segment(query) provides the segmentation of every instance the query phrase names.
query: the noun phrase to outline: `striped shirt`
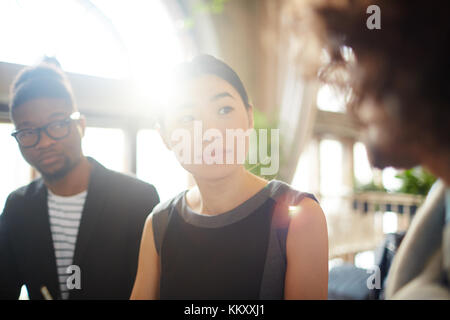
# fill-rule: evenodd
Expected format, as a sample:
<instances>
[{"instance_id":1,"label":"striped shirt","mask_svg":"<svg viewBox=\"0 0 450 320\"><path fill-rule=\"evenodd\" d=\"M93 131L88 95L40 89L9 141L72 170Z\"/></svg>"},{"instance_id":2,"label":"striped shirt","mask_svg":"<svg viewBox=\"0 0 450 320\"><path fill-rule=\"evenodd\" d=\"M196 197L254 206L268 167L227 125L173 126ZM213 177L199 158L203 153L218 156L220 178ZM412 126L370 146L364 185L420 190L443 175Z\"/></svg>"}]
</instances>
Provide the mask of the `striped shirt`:
<instances>
[{"instance_id":1,"label":"striped shirt","mask_svg":"<svg viewBox=\"0 0 450 320\"><path fill-rule=\"evenodd\" d=\"M72 264L80 220L87 193L86 191L73 196L66 197L55 195L48 189L48 204L50 224L55 253L58 276L62 299L68 299L69 293L66 280L72 274L67 272L67 267Z\"/></svg>"}]
</instances>

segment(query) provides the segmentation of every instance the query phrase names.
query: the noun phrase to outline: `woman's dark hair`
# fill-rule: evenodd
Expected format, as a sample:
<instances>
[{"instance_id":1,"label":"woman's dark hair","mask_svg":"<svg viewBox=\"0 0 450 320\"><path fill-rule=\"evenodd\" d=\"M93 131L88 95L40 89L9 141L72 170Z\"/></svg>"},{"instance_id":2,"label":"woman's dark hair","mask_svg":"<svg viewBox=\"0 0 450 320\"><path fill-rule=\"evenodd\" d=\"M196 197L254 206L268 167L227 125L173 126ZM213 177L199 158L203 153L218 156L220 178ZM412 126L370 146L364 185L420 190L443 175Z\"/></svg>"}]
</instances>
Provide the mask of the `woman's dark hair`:
<instances>
[{"instance_id":1,"label":"woman's dark hair","mask_svg":"<svg viewBox=\"0 0 450 320\"><path fill-rule=\"evenodd\" d=\"M46 58L40 64L25 68L19 72L11 86L10 93L10 111L11 113L18 107L28 101L38 98L53 98L64 99L72 108L74 105L74 100L71 86L67 78L60 68L60 66L56 59Z\"/></svg>"},{"instance_id":2,"label":"woman's dark hair","mask_svg":"<svg viewBox=\"0 0 450 320\"><path fill-rule=\"evenodd\" d=\"M234 70L224 62L210 55L204 54L197 56L188 62L181 63L175 70L175 77L177 82L184 81L203 75L214 75L224 80L233 86L237 91L241 97L247 110L250 106L248 96L242 81Z\"/></svg>"},{"instance_id":3,"label":"woman's dark hair","mask_svg":"<svg viewBox=\"0 0 450 320\"><path fill-rule=\"evenodd\" d=\"M311 12L308 27L302 29L305 34L312 34L321 44L320 48L325 48L329 58L326 64L322 64L321 74L325 80L337 69L346 69L347 73L345 88L350 88L354 98L350 106L350 111L359 106L362 100L368 97L383 104L387 101L392 102L389 112L411 132L430 134L440 145L447 144L450 139L450 131L448 127L450 116L450 61L448 49L450 45L450 25L448 16L449 6L440 1L396 0L357 0L339 1L317 1L315 6L310 4ZM365 24L370 15L366 9L371 5L377 5L380 10L381 29L369 29ZM314 58L304 62L311 65L321 56L319 51ZM344 49L351 48L353 59L348 59L348 51Z\"/></svg>"}]
</instances>

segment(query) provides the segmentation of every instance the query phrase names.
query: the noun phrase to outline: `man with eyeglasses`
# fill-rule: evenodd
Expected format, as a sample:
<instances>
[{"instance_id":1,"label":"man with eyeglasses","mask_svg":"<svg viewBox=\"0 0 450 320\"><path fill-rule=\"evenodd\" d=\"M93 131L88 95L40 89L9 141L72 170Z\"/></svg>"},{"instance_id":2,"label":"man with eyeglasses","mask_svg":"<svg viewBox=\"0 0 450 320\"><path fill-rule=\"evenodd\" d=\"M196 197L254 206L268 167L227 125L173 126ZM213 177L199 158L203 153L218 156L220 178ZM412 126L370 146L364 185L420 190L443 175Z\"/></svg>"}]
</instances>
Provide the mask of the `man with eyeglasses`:
<instances>
[{"instance_id":1,"label":"man with eyeglasses","mask_svg":"<svg viewBox=\"0 0 450 320\"><path fill-rule=\"evenodd\" d=\"M7 199L3 213L0 217L0 299L17 299L22 285L26 284L30 299L129 299L136 272L139 246L145 219L159 200L158 194L153 186L134 178L107 169L93 159L83 155L81 143L86 125L85 119L77 110L70 85L63 72L57 67L48 63L43 63L37 66L25 68L17 77L12 86L10 102L11 118L17 129L11 134L17 141L21 152L26 161L41 174L41 178L11 193Z\"/></svg>"},{"instance_id":2,"label":"man with eyeglasses","mask_svg":"<svg viewBox=\"0 0 450 320\"><path fill-rule=\"evenodd\" d=\"M29 128L16 130L11 134L17 141L22 148L32 148L36 146L40 141L41 137L41 132L45 132L47 136L54 140L58 140L63 139L70 134L71 124L71 120L80 120L81 115L78 111L72 113L65 119L61 120L53 121L44 126L35 129Z\"/></svg>"}]
</instances>

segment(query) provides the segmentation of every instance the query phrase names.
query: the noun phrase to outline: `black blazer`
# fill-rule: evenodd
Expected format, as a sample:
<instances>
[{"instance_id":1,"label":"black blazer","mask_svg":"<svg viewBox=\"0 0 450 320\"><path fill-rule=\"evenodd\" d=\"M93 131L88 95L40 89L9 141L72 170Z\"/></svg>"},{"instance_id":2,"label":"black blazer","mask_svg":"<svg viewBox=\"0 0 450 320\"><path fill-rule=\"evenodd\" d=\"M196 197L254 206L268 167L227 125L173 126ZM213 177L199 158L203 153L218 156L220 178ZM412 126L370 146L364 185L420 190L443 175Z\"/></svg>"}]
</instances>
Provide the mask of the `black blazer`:
<instances>
[{"instance_id":1,"label":"black blazer","mask_svg":"<svg viewBox=\"0 0 450 320\"><path fill-rule=\"evenodd\" d=\"M131 293L137 269L139 247L145 219L159 200L158 194L153 186L137 179L107 169L91 158L88 159L93 165L86 199L81 218L72 265L79 265L81 272L81 289L70 290L69 299L128 299ZM6 202L4 211L0 218L0 299L17 299L23 284L27 286L30 299L44 299L40 289L45 285L54 299L61 298L58 280L55 255L49 221L47 202L47 189L42 179L38 179L10 194Z\"/></svg>"}]
</instances>

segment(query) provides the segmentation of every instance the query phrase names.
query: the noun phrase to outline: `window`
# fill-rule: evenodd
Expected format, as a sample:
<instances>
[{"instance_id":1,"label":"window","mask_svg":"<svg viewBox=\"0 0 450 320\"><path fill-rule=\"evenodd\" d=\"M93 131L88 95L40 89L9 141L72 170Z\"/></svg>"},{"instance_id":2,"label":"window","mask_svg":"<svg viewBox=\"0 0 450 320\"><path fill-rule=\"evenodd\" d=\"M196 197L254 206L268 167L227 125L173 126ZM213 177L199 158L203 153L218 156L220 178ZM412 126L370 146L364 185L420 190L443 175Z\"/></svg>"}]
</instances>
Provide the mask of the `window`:
<instances>
[{"instance_id":1,"label":"window","mask_svg":"<svg viewBox=\"0 0 450 320\"><path fill-rule=\"evenodd\" d=\"M320 110L334 112L345 112L346 108L346 98L344 94L334 87L330 85L326 84L320 87L317 94L317 106Z\"/></svg>"},{"instance_id":2,"label":"window","mask_svg":"<svg viewBox=\"0 0 450 320\"><path fill-rule=\"evenodd\" d=\"M0 143L2 150L2 155L0 158L0 174L1 178L0 187L0 215L3 211L4 205L7 198L10 193L18 188L27 184L31 181L31 168L21 155L19 148L14 138L9 135L14 130L14 126L11 124L0 123Z\"/></svg>"},{"instance_id":3,"label":"window","mask_svg":"<svg viewBox=\"0 0 450 320\"><path fill-rule=\"evenodd\" d=\"M160 86L164 83L164 79L170 74L167 71L176 63L181 61L184 57L184 52L177 36L174 24L164 6L164 1L157 1L139 0L131 2L127 1L111 0L92 0L93 4L97 6L106 17L111 20L121 39L129 60L130 77L134 80L137 89L140 95L153 97L158 90L163 90Z\"/></svg>"},{"instance_id":4,"label":"window","mask_svg":"<svg viewBox=\"0 0 450 320\"><path fill-rule=\"evenodd\" d=\"M342 177L343 163L343 152L342 143L337 140L325 139L320 141L320 191L322 195L333 196L339 196L342 188L343 181Z\"/></svg>"},{"instance_id":5,"label":"window","mask_svg":"<svg viewBox=\"0 0 450 320\"><path fill-rule=\"evenodd\" d=\"M320 141L319 149L320 155L320 186L321 204L324 211L328 213L337 213L342 207L342 193L346 190L343 187L343 147L341 142L337 140L324 139Z\"/></svg>"},{"instance_id":6,"label":"window","mask_svg":"<svg viewBox=\"0 0 450 320\"><path fill-rule=\"evenodd\" d=\"M0 50L0 61L28 65L38 62L44 55L55 56L60 62L65 71L109 78L132 78L145 95L149 86L157 86L161 81L161 77L167 75L167 70L185 56L178 39L174 25L162 1L137 0L132 2L115 0L67 1L53 0L1 0L0 5L0 39L2 39L2 50Z\"/></svg>"},{"instance_id":7,"label":"window","mask_svg":"<svg viewBox=\"0 0 450 320\"><path fill-rule=\"evenodd\" d=\"M402 187L402 183L401 179L395 177L399 172L400 171L392 167L388 167L382 170L382 182L385 189L389 191L393 191L397 190Z\"/></svg>"},{"instance_id":8,"label":"window","mask_svg":"<svg viewBox=\"0 0 450 320\"><path fill-rule=\"evenodd\" d=\"M106 167L119 172L126 172L125 161L126 161L125 142L125 135L123 129L111 128L101 128L87 127L82 143L83 151L84 155L92 157Z\"/></svg>"},{"instance_id":9,"label":"window","mask_svg":"<svg viewBox=\"0 0 450 320\"><path fill-rule=\"evenodd\" d=\"M375 252L373 251L362 251L364 252L356 253L354 263L356 267L366 269L371 269L374 267L375 259Z\"/></svg>"},{"instance_id":10,"label":"window","mask_svg":"<svg viewBox=\"0 0 450 320\"><path fill-rule=\"evenodd\" d=\"M320 110L332 112L346 112L346 105L351 97L352 91L344 91L344 89L341 89L336 85L323 84L319 89L317 95L317 106ZM337 69L328 75L328 80L332 82L334 81L341 82L348 78L348 70L342 69ZM343 59L347 62L351 64L355 62L355 56L352 49L346 46L342 46L340 49ZM330 56L324 51L323 62L327 64L330 62Z\"/></svg>"},{"instance_id":11,"label":"window","mask_svg":"<svg viewBox=\"0 0 450 320\"><path fill-rule=\"evenodd\" d=\"M312 188L311 181L313 173L314 175L312 163L313 159L313 143L309 143L301 154L297 166L291 185L295 188L304 192L316 192Z\"/></svg>"},{"instance_id":12,"label":"window","mask_svg":"<svg viewBox=\"0 0 450 320\"><path fill-rule=\"evenodd\" d=\"M137 138L137 177L154 185L159 193L161 203L175 196L180 192L187 189L188 185L188 175L187 171L183 169L172 152L166 148L159 134L156 130L139 130Z\"/></svg>"},{"instance_id":13,"label":"window","mask_svg":"<svg viewBox=\"0 0 450 320\"><path fill-rule=\"evenodd\" d=\"M361 185L365 185L371 183L373 179L373 174L371 166L368 159L367 152L366 148L364 144L360 142L356 142L353 149L354 165L354 173L355 179L357 184Z\"/></svg>"},{"instance_id":14,"label":"window","mask_svg":"<svg viewBox=\"0 0 450 320\"><path fill-rule=\"evenodd\" d=\"M127 70L126 60L118 42L108 28L98 18L93 11L80 4L81 2L73 1L43 0L39 1L27 0L6 0L0 2L0 37L2 41L2 49L0 55L1 61L27 65L34 64L45 55L56 56L66 71L113 78L118 78L126 76Z\"/></svg>"},{"instance_id":15,"label":"window","mask_svg":"<svg viewBox=\"0 0 450 320\"><path fill-rule=\"evenodd\" d=\"M383 213L383 231L385 234L390 233L394 233L398 231L398 217L396 213L388 211Z\"/></svg>"}]
</instances>

